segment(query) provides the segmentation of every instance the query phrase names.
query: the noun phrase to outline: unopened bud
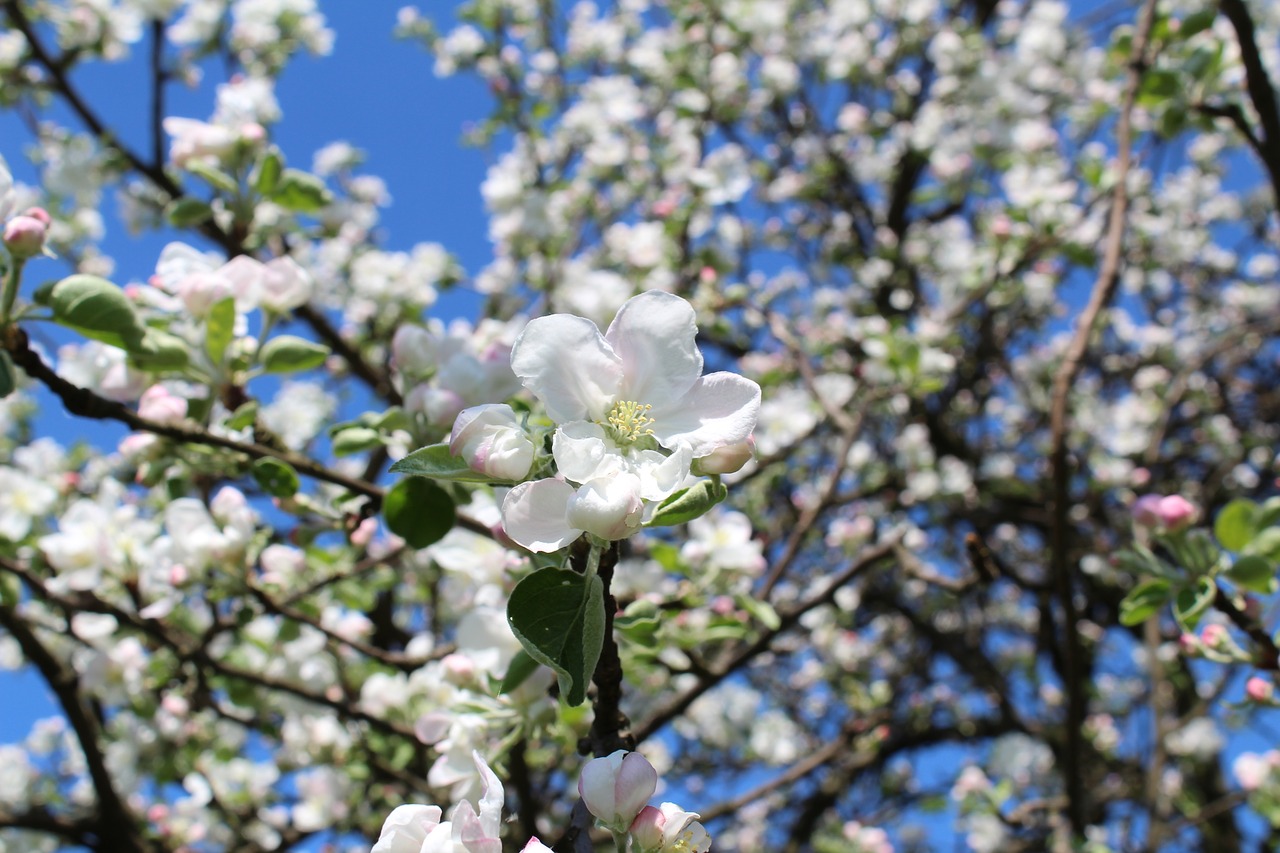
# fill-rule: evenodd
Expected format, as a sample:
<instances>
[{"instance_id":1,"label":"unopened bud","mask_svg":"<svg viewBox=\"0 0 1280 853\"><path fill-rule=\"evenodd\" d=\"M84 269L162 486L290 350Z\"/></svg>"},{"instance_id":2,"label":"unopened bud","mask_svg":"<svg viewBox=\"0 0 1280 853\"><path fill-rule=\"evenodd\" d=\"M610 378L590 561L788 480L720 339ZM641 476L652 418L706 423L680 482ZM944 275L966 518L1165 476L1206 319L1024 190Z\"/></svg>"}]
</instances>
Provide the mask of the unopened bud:
<instances>
[{"instance_id":1,"label":"unopened bud","mask_svg":"<svg viewBox=\"0 0 1280 853\"><path fill-rule=\"evenodd\" d=\"M1272 701L1274 694L1274 685L1268 680L1258 676L1254 676L1249 679L1246 684L1245 689L1246 694L1250 700L1260 703L1267 703Z\"/></svg>"},{"instance_id":2,"label":"unopened bud","mask_svg":"<svg viewBox=\"0 0 1280 853\"><path fill-rule=\"evenodd\" d=\"M658 776L652 765L639 753L618 750L608 756L590 761L584 766L578 786L579 792L589 811L607 827L624 832L634 821L656 789Z\"/></svg>"},{"instance_id":3,"label":"unopened bud","mask_svg":"<svg viewBox=\"0 0 1280 853\"><path fill-rule=\"evenodd\" d=\"M13 218L6 224L3 234L3 243L14 258L25 259L39 255L43 252L50 219L49 215L42 208L31 208L23 214Z\"/></svg>"}]
</instances>

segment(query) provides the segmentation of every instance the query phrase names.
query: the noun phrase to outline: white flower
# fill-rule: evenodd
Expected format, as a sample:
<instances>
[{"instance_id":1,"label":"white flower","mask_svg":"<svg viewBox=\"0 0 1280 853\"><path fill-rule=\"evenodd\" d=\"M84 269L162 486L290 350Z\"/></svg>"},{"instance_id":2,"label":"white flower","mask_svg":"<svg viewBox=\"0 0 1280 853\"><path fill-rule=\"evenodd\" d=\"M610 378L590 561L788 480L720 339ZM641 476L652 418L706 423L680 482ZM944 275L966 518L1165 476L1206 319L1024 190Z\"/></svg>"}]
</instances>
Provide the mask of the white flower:
<instances>
[{"instance_id":1,"label":"white flower","mask_svg":"<svg viewBox=\"0 0 1280 853\"><path fill-rule=\"evenodd\" d=\"M693 307L675 295L654 291L627 300L603 337L591 320L562 313L530 321L512 348L512 368L523 384L543 402L551 418L560 424L553 438L553 454L560 477L516 485L503 502L503 522L508 536L533 551L552 551L564 546L585 532L607 539L622 539L639 529L647 503L668 497L687 479L692 461L746 441L754 427L759 410L760 388L749 379L725 372L702 376L703 359L696 346L696 327Z\"/></svg>"},{"instance_id":2,"label":"white flower","mask_svg":"<svg viewBox=\"0 0 1280 853\"><path fill-rule=\"evenodd\" d=\"M586 420L609 426L619 439L633 441L648 433L669 450L686 443L697 459L717 449L744 441L751 432L759 411L760 389L753 381L724 371L702 376L703 359L696 345L696 322L693 308L679 296L653 290L627 300L603 337L589 319L561 314L531 320L512 347L512 368L523 384L543 402L554 421L562 424Z\"/></svg>"},{"instance_id":3,"label":"white flower","mask_svg":"<svg viewBox=\"0 0 1280 853\"><path fill-rule=\"evenodd\" d=\"M370 853L502 853L500 832L504 799L504 786L478 752L472 752L472 758L482 780L483 790L477 809L468 801L460 802L452 812L449 820L441 822L442 810L435 805L403 805L396 808L386 820L379 838ZM540 853L549 849L534 838L523 850Z\"/></svg>"},{"instance_id":4,"label":"white flower","mask_svg":"<svg viewBox=\"0 0 1280 853\"><path fill-rule=\"evenodd\" d=\"M710 850L711 838L701 823L697 821L699 814L685 811L673 803L665 802L658 809L647 805L637 816L630 829L637 853L706 853Z\"/></svg>"}]
</instances>

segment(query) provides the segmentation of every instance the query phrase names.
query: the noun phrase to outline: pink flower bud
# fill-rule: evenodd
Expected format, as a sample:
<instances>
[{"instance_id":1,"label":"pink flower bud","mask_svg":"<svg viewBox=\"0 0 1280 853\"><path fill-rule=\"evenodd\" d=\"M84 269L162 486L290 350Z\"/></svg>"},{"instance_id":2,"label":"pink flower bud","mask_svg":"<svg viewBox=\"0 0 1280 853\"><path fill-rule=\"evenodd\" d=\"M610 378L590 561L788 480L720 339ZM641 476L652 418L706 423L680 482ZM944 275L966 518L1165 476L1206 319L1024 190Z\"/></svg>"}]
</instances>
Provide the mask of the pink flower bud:
<instances>
[{"instance_id":1,"label":"pink flower bud","mask_svg":"<svg viewBox=\"0 0 1280 853\"><path fill-rule=\"evenodd\" d=\"M1158 513L1162 524L1166 530L1171 531L1181 530L1194 522L1198 514L1197 508L1187 500L1177 495L1173 495L1162 498L1159 503Z\"/></svg>"},{"instance_id":2,"label":"pink flower bud","mask_svg":"<svg viewBox=\"0 0 1280 853\"><path fill-rule=\"evenodd\" d=\"M458 415L453 428L450 443L450 451L455 455L463 458L472 470L495 479L521 481L528 475L533 463L535 447L511 407L505 404L489 404L466 409Z\"/></svg>"},{"instance_id":3,"label":"pink flower bud","mask_svg":"<svg viewBox=\"0 0 1280 853\"><path fill-rule=\"evenodd\" d=\"M609 756L592 760L584 766L578 786L579 792L589 811L610 829L624 831L630 826L656 789L658 776L651 764L639 753L618 750Z\"/></svg>"},{"instance_id":4,"label":"pink flower bud","mask_svg":"<svg viewBox=\"0 0 1280 853\"><path fill-rule=\"evenodd\" d=\"M470 658L464 655L455 653L445 656L441 661L444 676L446 681L457 686L464 686L474 682L477 674L475 662Z\"/></svg>"},{"instance_id":5,"label":"pink flower bud","mask_svg":"<svg viewBox=\"0 0 1280 853\"><path fill-rule=\"evenodd\" d=\"M4 228L3 241L5 246L14 258L24 259L36 256L43 252L48 228L48 214L38 208L32 208L25 213L10 220ZM42 216L34 215L37 210Z\"/></svg>"},{"instance_id":6,"label":"pink flower bud","mask_svg":"<svg viewBox=\"0 0 1280 853\"><path fill-rule=\"evenodd\" d=\"M1230 638L1226 630L1222 625L1214 623L1210 623L1201 630L1200 638L1204 645L1210 648L1217 648Z\"/></svg>"},{"instance_id":7,"label":"pink flower bud","mask_svg":"<svg viewBox=\"0 0 1280 853\"><path fill-rule=\"evenodd\" d=\"M1268 680L1258 676L1254 676L1249 679L1246 684L1245 689L1246 694L1250 700L1261 703L1270 702L1274 695L1274 685Z\"/></svg>"},{"instance_id":8,"label":"pink flower bud","mask_svg":"<svg viewBox=\"0 0 1280 853\"><path fill-rule=\"evenodd\" d=\"M645 806L637 816L630 827L630 831L633 842L638 849L645 851L660 849L663 843L663 828L666 822L666 817L659 809L653 806Z\"/></svg>"},{"instance_id":9,"label":"pink flower bud","mask_svg":"<svg viewBox=\"0 0 1280 853\"><path fill-rule=\"evenodd\" d=\"M142 394L138 406L138 415L144 419L164 424L171 424L180 421L186 417L188 409L188 404L187 400L171 393L168 389L161 385L154 385Z\"/></svg>"},{"instance_id":10,"label":"pink flower bud","mask_svg":"<svg viewBox=\"0 0 1280 853\"><path fill-rule=\"evenodd\" d=\"M1154 528L1160 524L1159 508L1161 500L1160 495L1144 495L1136 500L1131 508L1131 514L1135 523L1143 527Z\"/></svg>"},{"instance_id":11,"label":"pink flower bud","mask_svg":"<svg viewBox=\"0 0 1280 853\"><path fill-rule=\"evenodd\" d=\"M372 517L363 520L350 534L350 542L358 547L365 547L371 542L373 537L377 530L378 523L376 518Z\"/></svg>"},{"instance_id":12,"label":"pink flower bud","mask_svg":"<svg viewBox=\"0 0 1280 853\"><path fill-rule=\"evenodd\" d=\"M710 850L711 838L698 820L699 814L685 811L675 804L665 801L659 808L647 807L640 812L630 827L635 853L706 853Z\"/></svg>"}]
</instances>

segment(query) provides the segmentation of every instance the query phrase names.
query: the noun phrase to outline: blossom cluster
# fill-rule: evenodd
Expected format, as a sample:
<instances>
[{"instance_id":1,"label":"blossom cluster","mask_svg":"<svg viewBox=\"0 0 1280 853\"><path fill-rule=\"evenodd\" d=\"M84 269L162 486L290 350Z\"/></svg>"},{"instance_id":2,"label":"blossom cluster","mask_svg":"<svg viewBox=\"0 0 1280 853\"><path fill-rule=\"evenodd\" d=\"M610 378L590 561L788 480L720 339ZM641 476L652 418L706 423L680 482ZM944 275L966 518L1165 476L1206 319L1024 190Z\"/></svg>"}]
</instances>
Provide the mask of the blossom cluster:
<instances>
[{"instance_id":1,"label":"blossom cluster","mask_svg":"<svg viewBox=\"0 0 1280 853\"><path fill-rule=\"evenodd\" d=\"M624 303L603 337L592 320L572 315L551 315L530 321L511 348L511 367L523 385L542 403L555 426L550 439L552 460L538 460L539 436L530 433L508 404L489 404L463 410L455 421L449 447L476 471L499 480L517 481L502 503L503 531L514 541L538 553L559 550L585 533L604 541L628 538L652 517L655 507L699 476L734 473L751 457L750 441L760 407L760 388L754 381L725 371L702 376L703 358L696 345L695 311L685 300L667 293L651 290ZM552 475L526 480L534 470Z\"/></svg>"}]
</instances>

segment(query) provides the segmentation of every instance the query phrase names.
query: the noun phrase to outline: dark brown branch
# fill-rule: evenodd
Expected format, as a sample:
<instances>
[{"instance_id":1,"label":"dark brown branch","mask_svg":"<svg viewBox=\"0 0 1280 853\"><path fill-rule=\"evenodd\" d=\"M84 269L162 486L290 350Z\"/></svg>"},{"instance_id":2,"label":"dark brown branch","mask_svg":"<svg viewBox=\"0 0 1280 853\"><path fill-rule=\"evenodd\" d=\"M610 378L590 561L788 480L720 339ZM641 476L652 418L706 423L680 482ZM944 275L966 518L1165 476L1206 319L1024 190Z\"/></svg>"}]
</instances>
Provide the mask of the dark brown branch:
<instances>
[{"instance_id":1,"label":"dark brown branch","mask_svg":"<svg viewBox=\"0 0 1280 853\"><path fill-rule=\"evenodd\" d=\"M1256 149L1268 174L1277 207L1280 208L1280 108L1277 104L1277 95L1260 57L1253 20L1243 0L1220 0L1219 8L1228 19L1235 30L1240 47L1241 59L1245 69L1247 90L1261 125L1261 146Z\"/></svg>"},{"instance_id":2,"label":"dark brown branch","mask_svg":"<svg viewBox=\"0 0 1280 853\"><path fill-rule=\"evenodd\" d=\"M1084 750L1083 725L1087 708L1087 687L1074 593L1074 571L1068 554L1071 468L1068 444L1069 396L1100 315L1112 299L1119 280L1129 201L1128 180L1132 155L1132 113L1147 64L1147 46L1154 19L1155 0L1145 0L1133 42L1126 89L1117 124L1117 164L1102 265L1072 339L1053 380L1050 417L1053 496L1053 520L1050 539L1051 574L1062 615L1062 630L1066 708L1063 772L1068 798L1068 815L1074 835L1083 836L1088 813L1082 767Z\"/></svg>"},{"instance_id":3,"label":"dark brown branch","mask_svg":"<svg viewBox=\"0 0 1280 853\"><path fill-rule=\"evenodd\" d=\"M635 733L635 742L640 743L654 735L668 723L684 712L698 698L720 683L731 674L769 648L777 637L795 626L803 615L817 607L832 602L838 590L891 554L901 537L894 537L867 550L843 571L831 578L823 588L798 605L780 614L777 628L764 632L754 641L730 653L726 660L710 668L697 684L657 710Z\"/></svg>"},{"instance_id":4,"label":"dark brown branch","mask_svg":"<svg viewBox=\"0 0 1280 853\"><path fill-rule=\"evenodd\" d=\"M85 760L85 766L93 785L99 810L93 829L97 837L96 850L124 853L147 853L155 848L145 841L137 821L114 786L101 745L102 730L97 717L89 706L87 696L81 693L79 679L73 669L57 660L38 638L30 626L10 607L0 607L0 623L17 642L27 660L34 664L56 697L76 736Z\"/></svg>"}]
</instances>

